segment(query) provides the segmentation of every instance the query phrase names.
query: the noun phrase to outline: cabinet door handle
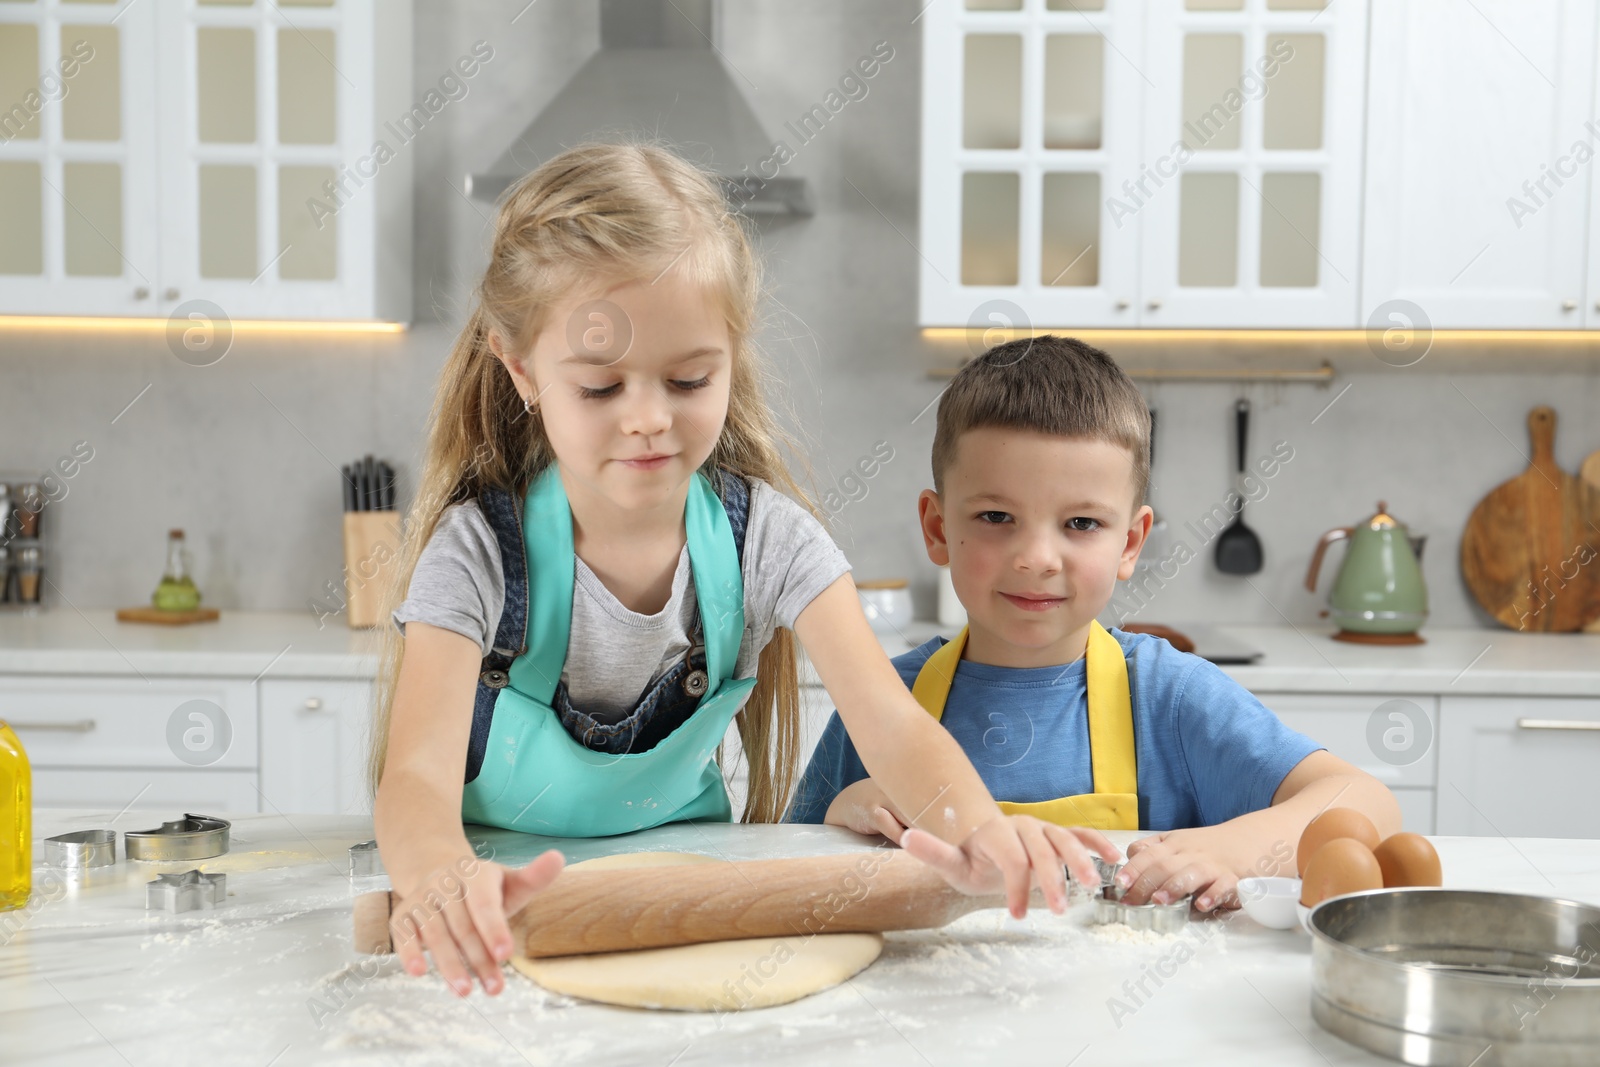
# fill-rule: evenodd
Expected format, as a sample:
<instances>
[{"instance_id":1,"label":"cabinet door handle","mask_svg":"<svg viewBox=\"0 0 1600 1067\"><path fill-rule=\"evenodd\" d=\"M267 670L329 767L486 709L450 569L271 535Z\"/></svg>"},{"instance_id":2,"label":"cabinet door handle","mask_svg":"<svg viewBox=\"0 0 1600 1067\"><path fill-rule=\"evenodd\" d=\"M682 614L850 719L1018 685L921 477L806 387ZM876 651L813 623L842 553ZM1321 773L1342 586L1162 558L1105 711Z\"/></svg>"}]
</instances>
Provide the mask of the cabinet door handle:
<instances>
[{"instance_id":1,"label":"cabinet door handle","mask_svg":"<svg viewBox=\"0 0 1600 1067\"><path fill-rule=\"evenodd\" d=\"M321 698L317 697L311 697L306 699L304 706L307 711L318 711L322 709L323 705Z\"/></svg>"},{"instance_id":2,"label":"cabinet door handle","mask_svg":"<svg viewBox=\"0 0 1600 1067\"><path fill-rule=\"evenodd\" d=\"M1120 311L1127 310L1130 306L1130 302L1125 299L1119 299L1114 304L1115 310ZM1597 302L1597 306L1600 306L1600 302Z\"/></svg>"},{"instance_id":3,"label":"cabinet door handle","mask_svg":"<svg viewBox=\"0 0 1600 1067\"><path fill-rule=\"evenodd\" d=\"M1147 310L1154 312L1160 310L1162 306L1162 300L1151 300L1147 302Z\"/></svg>"},{"instance_id":4,"label":"cabinet door handle","mask_svg":"<svg viewBox=\"0 0 1600 1067\"><path fill-rule=\"evenodd\" d=\"M174 301L179 299L180 295L180 291L175 287L168 287L165 291L164 298L169 301Z\"/></svg>"},{"instance_id":5,"label":"cabinet door handle","mask_svg":"<svg viewBox=\"0 0 1600 1067\"><path fill-rule=\"evenodd\" d=\"M1518 729L1551 730L1600 731L1600 721L1537 719L1518 717L1517 722Z\"/></svg>"},{"instance_id":6,"label":"cabinet door handle","mask_svg":"<svg viewBox=\"0 0 1600 1067\"><path fill-rule=\"evenodd\" d=\"M1562 310L1565 312L1571 312L1577 309L1579 303L1575 300L1567 300L1562 302Z\"/></svg>"},{"instance_id":7,"label":"cabinet door handle","mask_svg":"<svg viewBox=\"0 0 1600 1067\"><path fill-rule=\"evenodd\" d=\"M68 722L28 722L12 720L7 720L14 730L29 730L81 733L92 732L96 727L96 721L91 718Z\"/></svg>"}]
</instances>

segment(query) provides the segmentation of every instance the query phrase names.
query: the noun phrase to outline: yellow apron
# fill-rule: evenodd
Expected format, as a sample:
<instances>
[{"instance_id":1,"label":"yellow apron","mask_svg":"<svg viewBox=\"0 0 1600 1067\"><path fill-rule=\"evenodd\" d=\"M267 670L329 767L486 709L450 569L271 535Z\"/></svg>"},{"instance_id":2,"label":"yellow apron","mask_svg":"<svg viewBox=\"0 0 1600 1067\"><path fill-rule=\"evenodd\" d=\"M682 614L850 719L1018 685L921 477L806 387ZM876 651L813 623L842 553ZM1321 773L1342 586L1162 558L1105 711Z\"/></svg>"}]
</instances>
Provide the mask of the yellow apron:
<instances>
[{"instance_id":1,"label":"yellow apron","mask_svg":"<svg viewBox=\"0 0 1600 1067\"><path fill-rule=\"evenodd\" d=\"M1095 792L1040 802L1017 803L996 799L1003 813L1026 814L1060 825L1129 830L1139 829L1136 758L1127 664L1119 642L1097 621L1092 622L1086 652L1089 739ZM965 626L957 637L932 654L921 669L912 689L915 700L936 719L940 720L969 633Z\"/></svg>"}]
</instances>

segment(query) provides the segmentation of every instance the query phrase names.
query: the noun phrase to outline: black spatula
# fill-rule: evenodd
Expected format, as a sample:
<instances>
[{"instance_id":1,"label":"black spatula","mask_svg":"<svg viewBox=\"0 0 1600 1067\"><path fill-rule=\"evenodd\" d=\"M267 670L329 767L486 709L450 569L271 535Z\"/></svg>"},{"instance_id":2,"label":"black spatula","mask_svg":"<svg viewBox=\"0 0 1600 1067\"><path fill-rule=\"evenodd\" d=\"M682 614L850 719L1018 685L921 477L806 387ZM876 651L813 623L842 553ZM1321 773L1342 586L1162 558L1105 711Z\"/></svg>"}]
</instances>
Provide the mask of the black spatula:
<instances>
[{"instance_id":1,"label":"black spatula","mask_svg":"<svg viewBox=\"0 0 1600 1067\"><path fill-rule=\"evenodd\" d=\"M1226 574L1247 575L1257 573L1263 568L1263 550L1259 538L1243 522L1244 495L1242 483L1246 456L1250 404L1248 400L1239 399L1236 409L1237 437L1237 468L1240 484L1236 487L1240 497L1239 509L1232 523L1220 534L1215 547L1215 560L1218 570Z\"/></svg>"}]
</instances>

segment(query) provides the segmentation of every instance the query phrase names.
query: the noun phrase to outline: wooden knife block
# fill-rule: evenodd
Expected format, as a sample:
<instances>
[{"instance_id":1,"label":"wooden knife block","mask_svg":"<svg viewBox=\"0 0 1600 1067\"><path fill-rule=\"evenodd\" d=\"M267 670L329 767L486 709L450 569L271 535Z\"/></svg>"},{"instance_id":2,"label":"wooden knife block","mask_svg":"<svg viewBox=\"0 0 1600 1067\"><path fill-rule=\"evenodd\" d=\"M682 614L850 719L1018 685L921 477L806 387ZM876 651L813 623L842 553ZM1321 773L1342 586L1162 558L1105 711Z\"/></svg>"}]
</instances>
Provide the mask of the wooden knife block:
<instances>
[{"instance_id":1,"label":"wooden knife block","mask_svg":"<svg viewBox=\"0 0 1600 1067\"><path fill-rule=\"evenodd\" d=\"M392 510L343 512L343 542L345 565L346 616L349 628L369 628L379 625L382 598L398 569L401 543L399 511Z\"/></svg>"}]
</instances>

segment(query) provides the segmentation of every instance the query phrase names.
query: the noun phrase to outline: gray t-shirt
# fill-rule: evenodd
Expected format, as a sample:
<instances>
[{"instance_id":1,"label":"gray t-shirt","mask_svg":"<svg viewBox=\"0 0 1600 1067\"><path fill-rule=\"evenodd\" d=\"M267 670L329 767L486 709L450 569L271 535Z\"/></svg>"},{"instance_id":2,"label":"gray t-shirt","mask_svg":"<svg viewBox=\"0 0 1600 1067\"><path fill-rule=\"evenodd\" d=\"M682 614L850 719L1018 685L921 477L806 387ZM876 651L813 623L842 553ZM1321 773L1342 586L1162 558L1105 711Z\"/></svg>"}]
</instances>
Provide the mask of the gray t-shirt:
<instances>
[{"instance_id":1,"label":"gray t-shirt","mask_svg":"<svg viewBox=\"0 0 1600 1067\"><path fill-rule=\"evenodd\" d=\"M576 556L571 631L562 675L574 705L603 722L620 721L647 688L685 655L698 609L686 544L679 556L668 603L653 616L633 612L620 603L581 559ZM811 600L852 568L813 514L763 481L753 479L743 561L745 625L733 676L754 677L761 652L778 626L789 628ZM467 636L488 654L503 610L505 588L498 543L476 500L447 506L419 559L404 600L392 617L403 633L405 622L420 621Z\"/></svg>"}]
</instances>

